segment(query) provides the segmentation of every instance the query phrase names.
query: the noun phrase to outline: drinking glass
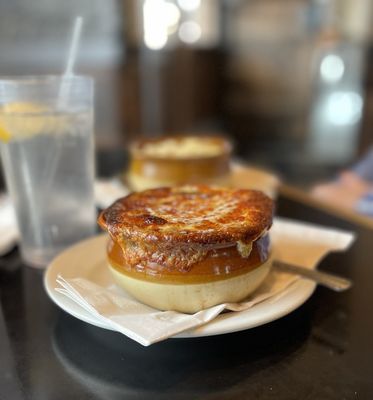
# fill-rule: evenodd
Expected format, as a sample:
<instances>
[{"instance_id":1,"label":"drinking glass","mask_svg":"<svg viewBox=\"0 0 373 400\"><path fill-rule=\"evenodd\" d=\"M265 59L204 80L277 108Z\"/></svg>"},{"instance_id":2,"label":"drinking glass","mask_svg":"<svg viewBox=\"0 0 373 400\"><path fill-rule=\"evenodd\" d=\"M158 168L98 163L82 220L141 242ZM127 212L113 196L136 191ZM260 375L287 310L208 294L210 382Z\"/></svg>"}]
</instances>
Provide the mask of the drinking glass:
<instances>
[{"instance_id":1,"label":"drinking glass","mask_svg":"<svg viewBox=\"0 0 373 400\"><path fill-rule=\"evenodd\" d=\"M1 155L7 187L14 205L20 236L20 248L22 257L27 264L38 267L44 267L62 250L76 241L94 234L96 227L96 214L93 189L94 177L93 99L93 81L90 77L80 76L65 77L61 76L34 76L36 77L0 78L0 123Z\"/></svg>"}]
</instances>

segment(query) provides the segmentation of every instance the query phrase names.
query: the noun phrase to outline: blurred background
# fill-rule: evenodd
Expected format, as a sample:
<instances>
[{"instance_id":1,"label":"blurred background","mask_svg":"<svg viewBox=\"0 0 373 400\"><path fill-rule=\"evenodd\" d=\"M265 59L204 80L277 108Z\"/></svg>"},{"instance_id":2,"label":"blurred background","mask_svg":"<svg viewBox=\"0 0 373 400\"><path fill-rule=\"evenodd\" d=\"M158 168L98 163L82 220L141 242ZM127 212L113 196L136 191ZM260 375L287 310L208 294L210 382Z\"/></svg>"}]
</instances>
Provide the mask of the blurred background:
<instances>
[{"instance_id":1,"label":"blurred background","mask_svg":"<svg viewBox=\"0 0 373 400\"><path fill-rule=\"evenodd\" d=\"M336 171L349 165L366 151L373 140L371 128L373 116L373 3L368 0L104 0L0 0L0 75L58 73L63 71L75 15L82 15L85 21L76 71L94 76L96 83L96 143L99 154L106 154L116 149L118 168L125 164L127 146L133 138L185 132L213 132L228 135L234 141L236 157L246 162L273 170L287 182L305 187L317 181L333 177Z\"/></svg>"}]
</instances>

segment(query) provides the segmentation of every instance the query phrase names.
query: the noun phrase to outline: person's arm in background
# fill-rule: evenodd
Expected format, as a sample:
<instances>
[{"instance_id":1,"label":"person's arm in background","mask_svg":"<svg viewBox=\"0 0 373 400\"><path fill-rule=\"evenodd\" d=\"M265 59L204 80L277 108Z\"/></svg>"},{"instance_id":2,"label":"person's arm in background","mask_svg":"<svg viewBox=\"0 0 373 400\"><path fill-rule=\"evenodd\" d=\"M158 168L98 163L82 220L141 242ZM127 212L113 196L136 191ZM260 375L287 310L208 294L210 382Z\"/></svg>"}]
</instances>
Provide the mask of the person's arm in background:
<instances>
[{"instance_id":1,"label":"person's arm in background","mask_svg":"<svg viewBox=\"0 0 373 400\"><path fill-rule=\"evenodd\" d=\"M336 207L348 209L355 211L368 216L373 217L373 146L360 162L356 164L349 170L341 172L335 181L317 185L312 188L311 195L318 199L326 202Z\"/></svg>"},{"instance_id":2,"label":"person's arm in background","mask_svg":"<svg viewBox=\"0 0 373 400\"><path fill-rule=\"evenodd\" d=\"M373 184L373 147L371 147L367 154L364 156L362 160L361 160L351 168L351 171L363 180L372 184Z\"/></svg>"}]
</instances>

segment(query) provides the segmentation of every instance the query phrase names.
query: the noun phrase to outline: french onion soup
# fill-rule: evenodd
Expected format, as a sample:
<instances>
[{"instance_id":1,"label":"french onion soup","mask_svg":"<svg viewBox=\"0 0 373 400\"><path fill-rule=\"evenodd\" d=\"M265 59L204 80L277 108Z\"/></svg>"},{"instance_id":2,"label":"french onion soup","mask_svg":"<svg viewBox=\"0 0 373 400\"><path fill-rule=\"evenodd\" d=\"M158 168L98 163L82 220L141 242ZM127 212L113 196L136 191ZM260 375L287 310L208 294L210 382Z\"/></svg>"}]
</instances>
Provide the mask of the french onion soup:
<instances>
[{"instance_id":1,"label":"french onion soup","mask_svg":"<svg viewBox=\"0 0 373 400\"><path fill-rule=\"evenodd\" d=\"M132 190L138 191L158 187L191 184L230 185L230 157L232 149L232 145L226 138L218 136L196 135L180 135L178 136L163 136L155 138L140 139L132 143L130 147L130 167L125 179Z\"/></svg>"},{"instance_id":2,"label":"french onion soup","mask_svg":"<svg viewBox=\"0 0 373 400\"><path fill-rule=\"evenodd\" d=\"M98 222L102 228L108 231L110 238L107 249L109 268L116 282L134 297L143 303L162 310L173 310L190 313L222 303L241 301L260 285L269 271L271 262L268 231L272 223L273 201L261 192L252 190L223 188L198 185L151 189L140 192L135 192L118 200L100 214Z\"/></svg>"}]
</instances>

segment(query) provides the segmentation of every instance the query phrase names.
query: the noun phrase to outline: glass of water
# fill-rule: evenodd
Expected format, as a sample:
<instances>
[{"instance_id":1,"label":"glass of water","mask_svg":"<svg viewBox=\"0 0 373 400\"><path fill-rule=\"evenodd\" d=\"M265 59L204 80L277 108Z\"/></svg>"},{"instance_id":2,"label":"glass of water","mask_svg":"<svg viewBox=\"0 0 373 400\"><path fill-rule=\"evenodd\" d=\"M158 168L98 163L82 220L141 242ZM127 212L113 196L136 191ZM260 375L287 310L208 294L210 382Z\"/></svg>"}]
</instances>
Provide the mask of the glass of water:
<instances>
[{"instance_id":1,"label":"glass of water","mask_svg":"<svg viewBox=\"0 0 373 400\"><path fill-rule=\"evenodd\" d=\"M0 125L1 155L7 187L15 208L20 237L20 246L22 257L27 264L38 267L45 267L59 252L75 242L94 234L96 229L96 214L93 189L94 177L93 99L93 79L82 76L62 77L54 76L40 76L36 77L0 78Z\"/></svg>"}]
</instances>

